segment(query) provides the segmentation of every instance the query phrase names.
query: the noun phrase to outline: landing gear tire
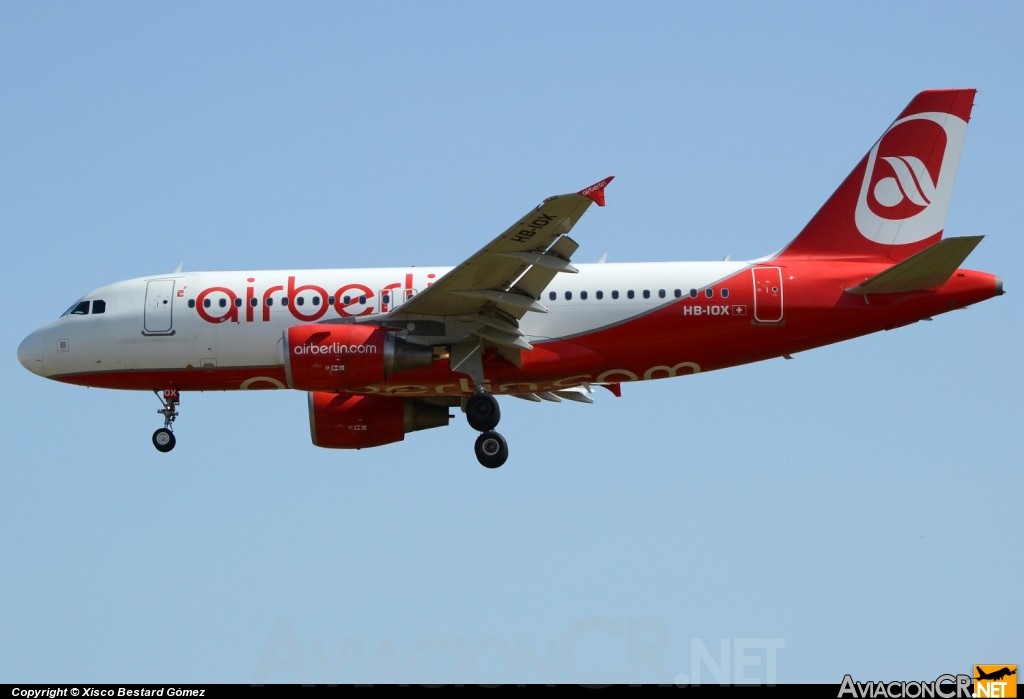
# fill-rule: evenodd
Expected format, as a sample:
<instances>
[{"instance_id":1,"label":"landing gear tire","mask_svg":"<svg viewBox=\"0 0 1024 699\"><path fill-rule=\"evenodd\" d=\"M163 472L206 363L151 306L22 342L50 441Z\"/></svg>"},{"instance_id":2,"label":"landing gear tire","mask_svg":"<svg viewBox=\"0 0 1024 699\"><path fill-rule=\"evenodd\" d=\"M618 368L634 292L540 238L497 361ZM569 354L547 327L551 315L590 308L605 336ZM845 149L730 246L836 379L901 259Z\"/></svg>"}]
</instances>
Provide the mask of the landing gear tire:
<instances>
[{"instance_id":1,"label":"landing gear tire","mask_svg":"<svg viewBox=\"0 0 1024 699\"><path fill-rule=\"evenodd\" d=\"M475 445L475 453L480 464L489 469L494 469L504 465L509 455L507 443L503 436L493 430L484 432L478 436Z\"/></svg>"},{"instance_id":2,"label":"landing gear tire","mask_svg":"<svg viewBox=\"0 0 1024 699\"><path fill-rule=\"evenodd\" d=\"M500 421L500 411L497 400L491 395L483 391L476 391L468 400L466 404L466 413L469 424L474 430L481 432L493 431Z\"/></svg>"},{"instance_id":3,"label":"landing gear tire","mask_svg":"<svg viewBox=\"0 0 1024 699\"><path fill-rule=\"evenodd\" d=\"M170 452L176 444L176 440L171 430L172 425L178 415L176 407L179 402L178 390L173 387L168 387L161 392L154 389L155 394L161 402L162 408L156 412L164 417L164 427L156 430L153 435L152 440L156 449L163 453Z\"/></svg>"},{"instance_id":4,"label":"landing gear tire","mask_svg":"<svg viewBox=\"0 0 1024 699\"><path fill-rule=\"evenodd\" d=\"M164 428L160 428L155 431L152 438L153 443L156 449L163 453L170 452L175 446L176 440L172 432L168 429Z\"/></svg>"}]
</instances>

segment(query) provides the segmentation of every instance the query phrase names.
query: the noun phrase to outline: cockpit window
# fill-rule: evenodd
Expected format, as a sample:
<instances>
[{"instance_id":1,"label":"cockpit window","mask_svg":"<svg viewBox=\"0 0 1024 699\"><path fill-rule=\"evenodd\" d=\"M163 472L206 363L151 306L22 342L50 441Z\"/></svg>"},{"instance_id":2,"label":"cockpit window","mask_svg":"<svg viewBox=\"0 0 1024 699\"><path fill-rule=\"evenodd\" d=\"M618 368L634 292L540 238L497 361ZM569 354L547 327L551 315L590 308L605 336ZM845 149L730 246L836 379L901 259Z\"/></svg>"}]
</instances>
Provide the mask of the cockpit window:
<instances>
[{"instance_id":1,"label":"cockpit window","mask_svg":"<svg viewBox=\"0 0 1024 699\"><path fill-rule=\"evenodd\" d=\"M104 300L94 300L92 303L92 314L100 314L105 313L105 307L106 305Z\"/></svg>"},{"instance_id":2,"label":"cockpit window","mask_svg":"<svg viewBox=\"0 0 1024 699\"><path fill-rule=\"evenodd\" d=\"M81 301L72 306L62 314L61 318L70 314L75 315L85 315L89 313L90 303L89 301Z\"/></svg>"}]
</instances>

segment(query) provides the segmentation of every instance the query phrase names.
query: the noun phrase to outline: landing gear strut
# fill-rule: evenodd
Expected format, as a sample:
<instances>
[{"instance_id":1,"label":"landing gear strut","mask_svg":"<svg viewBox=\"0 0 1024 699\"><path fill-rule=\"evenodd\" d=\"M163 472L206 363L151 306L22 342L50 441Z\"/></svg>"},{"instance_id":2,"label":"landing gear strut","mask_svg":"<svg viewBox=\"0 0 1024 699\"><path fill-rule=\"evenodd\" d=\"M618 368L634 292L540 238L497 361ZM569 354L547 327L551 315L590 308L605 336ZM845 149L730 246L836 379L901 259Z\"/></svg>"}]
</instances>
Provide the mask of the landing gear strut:
<instances>
[{"instance_id":1,"label":"landing gear strut","mask_svg":"<svg viewBox=\"0 0 1024 699\"><path fill-rule=\"evenodd\" d=\"M482 433L477 439L475 445L475 451L478 461L484 466L491 469L497 468L504 464L508 457L508 448L506 440L498 433L494 429L500 421L500 411L497 400L491 395L479 388L467 401L465 409L467 420L472 428Z\"/></svg>"},{"instance_id":2,"label":"landing gear strut","mask_svg":"<svg viewBox=\"0 0 1024 699\"><path fill-rule=\"evenodd\" d=\"M164 453L169 452L175 447L176 441L173 432L173 423L178 415L176 408L180 401L177 389L169 388L162 391L154 391L163 406L157 413L164 416L164 427L156 430L153 434L152 441L157 450Z\"/></svg>"}]
</instances>

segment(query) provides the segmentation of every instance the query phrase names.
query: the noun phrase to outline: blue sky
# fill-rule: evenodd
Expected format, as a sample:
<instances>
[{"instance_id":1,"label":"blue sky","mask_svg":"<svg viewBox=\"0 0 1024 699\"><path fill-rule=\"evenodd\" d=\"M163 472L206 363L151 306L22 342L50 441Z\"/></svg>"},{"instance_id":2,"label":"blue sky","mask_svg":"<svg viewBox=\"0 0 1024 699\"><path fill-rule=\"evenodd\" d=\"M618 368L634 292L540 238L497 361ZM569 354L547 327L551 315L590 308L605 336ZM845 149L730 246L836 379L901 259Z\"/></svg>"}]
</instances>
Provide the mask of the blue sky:
<instances>
[{"instance_id":1,"label":"blue sky","mask_svg":"<svg viewBox=\"0 0 1024 699\"><path fill-rule=\"evenodd\" d=\"M721 663L721 639L754 679L767 680L768 646L775 647L777 680L928 679L983 663L1024 662L1020 503L1022 488L1022 177L1024 92L1024 9L1012 3L613 4L592 2L531 4L3 3L0 7L0 269L8 289L0 342L4 398L0 403L0 681L17 682L673 681L703 656ZM31 376L16 361L17 342L90 290L112 281L173 270L381 266L456 264L542 199L615 174L606 209L595 210L574 230L583 262L741 258L767 254L789 241L917 91L937 87L979 88L947 225L948 235L987 235L967 265L1002 275L1009 293L964 312L781 360L681 379L625 386L620 400L603 391L595 405L504 403L502 427L513 456L499 472L486 472L472 457L472 431L460 420L385 448L346 453L311 446L303 393L185 395L173 455L157 454L149 436L160 423L152 395L69 387Z\"/></svg>"}]
</instances>

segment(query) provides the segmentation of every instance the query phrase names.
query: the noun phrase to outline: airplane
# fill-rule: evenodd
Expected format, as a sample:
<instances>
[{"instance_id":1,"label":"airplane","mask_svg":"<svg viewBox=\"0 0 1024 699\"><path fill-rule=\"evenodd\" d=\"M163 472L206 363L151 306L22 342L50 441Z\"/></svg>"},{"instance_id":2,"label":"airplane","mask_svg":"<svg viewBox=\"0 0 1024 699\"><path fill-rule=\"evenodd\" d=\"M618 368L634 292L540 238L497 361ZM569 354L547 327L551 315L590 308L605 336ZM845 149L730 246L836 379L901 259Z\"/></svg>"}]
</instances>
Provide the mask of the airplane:
<instances>
[{"instance_id":1,"label":"airplane","mask_svg":"<svg viewBox=\"0 0 1024 699\"><path fill-rule=\"evenodd\" d=\"M987 673L981 670L980 667L976 666L976 671L977 675L974 679L979 680L990 680L997 681L1009 676L1016 674L1016 669L1011 669L1005 666L997 670L990 673Z\"/></svg>"},{"instance_id":2,"label":"airplane","mask_svg":"<svg viewBox=\"0 0 1024 699\"><path fill-rule=\"evenodd\" d=\"M18 348L18 359L32 373L67 384L155 392L165 424L152 435L156 450L171 452L181 391L292 389L307 392L312 444L323 448L362 449L402 441L407 433L448 425L457 406L478 433L474 452L483 467L498 468L508 459L508 444L496 430L501 417L497 397L592 403L593 387L603 387L620 397L622 383L690 375L775 358L932 318L1004 294L1000 277L959 267L984 236L942 238L947 211L976 90L944 89L918 93L798 235L780 251L755 260L729 261L578 264L571 261L579 246L568 234L591 205L604 206L609 177L575 193L548 198L457 267L208 272L157 274L107 285L80 298L59 318L28 335Z\"/></svg>"}]
</instances>

